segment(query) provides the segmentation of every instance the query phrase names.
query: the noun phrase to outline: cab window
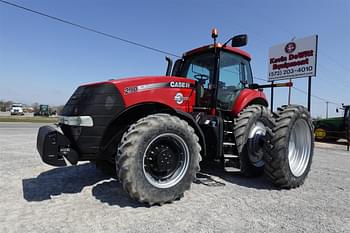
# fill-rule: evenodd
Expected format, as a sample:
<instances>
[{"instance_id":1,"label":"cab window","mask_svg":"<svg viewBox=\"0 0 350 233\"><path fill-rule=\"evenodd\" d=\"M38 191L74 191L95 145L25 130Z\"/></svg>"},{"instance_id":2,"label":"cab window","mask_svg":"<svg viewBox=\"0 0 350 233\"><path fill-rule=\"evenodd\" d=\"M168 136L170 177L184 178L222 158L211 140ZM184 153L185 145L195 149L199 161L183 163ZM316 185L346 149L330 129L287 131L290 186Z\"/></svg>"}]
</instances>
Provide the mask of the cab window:
<instances>
[{"instance_id":1,"label":"cab window","mask_svg":"<svg viewBox=\"0 0 350 233\"><path fill-rule=\"evenodd\" d=\"M214 71L215 58L214 53L203 53L187 58L184 62L181 76L196 80L197 81L196 90L196 103L197 107L206 107L206 108L210 107L211 96L211 92L213 85L210 85L213 83Z\"/></svg>"},{"instance_id":2,"label":"cab window","mask_svg":"<svg viewBox=\"0 0 350 233\"><path fill-rule=\"evenodd\" d=\"M201 82L207 89L210 83L212 83L214 66L214 54L212 53L204 53L197 56L195 56L191 57L185 60L183 67L183 73L181 76L196 80Z\"/></svg>"}]
</instances>

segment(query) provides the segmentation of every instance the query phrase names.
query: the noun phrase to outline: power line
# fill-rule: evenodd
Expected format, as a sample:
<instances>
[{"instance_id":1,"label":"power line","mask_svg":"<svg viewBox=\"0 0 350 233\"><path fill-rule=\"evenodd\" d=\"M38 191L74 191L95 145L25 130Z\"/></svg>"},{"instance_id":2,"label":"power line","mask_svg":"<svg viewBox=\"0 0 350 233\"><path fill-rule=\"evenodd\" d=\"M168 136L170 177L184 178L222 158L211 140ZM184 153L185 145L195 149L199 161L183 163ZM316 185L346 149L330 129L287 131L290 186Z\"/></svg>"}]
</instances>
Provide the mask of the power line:
<instances>
[{"instance_id":1,"label":"power line","mask_svg":"<svg viewBox=\"0 0 350 233\"><path fill-rule=\"evenodd\" d=\"M266 79L261 78L254 76L254 80L255 79L267 82L269 81Z\"/></svg>"},{"instance_id":2,"label":"power line","mask_svg":"<svg viewBox=\"0 0 350 233\"><path fill-rule=\"evenodd\" d=\"M95 29L90 27L85 26L60 18L46 14L26 7L9 2L8 1L0 0L0 2L20 9L33 13L49 18L53 20L57 21L88 31L104 36L124 42L130 44L147 49L160 53L171 56L181 58L178 55L162 50L146 45L126 39L104 32Z\"/></svg>"},{"instance_id":3,"label":"power line","mask_svg":"<svg viewBox=\"0 0 350 233\"><path fill-rule=\"evenodd\" d=\"M329 60L333 62L333 63L338 65L338 67L340 67L345 71L350 72L350 71L349 67L347 67L342 64L338 62L333 58L324 52L322 51L321 53Z\"/></svg>"},{"instance_id":4,"label":"power line","mask_svg":"<svg viewBox=\"0 0 350 233\"><path fill-rule=\"evenodd\" d=\"M328 87L331 85L331 86L335 86L334 85L339 88L342 89L346 92L348 92L350 87L350 83L349 81L346 77L340 76L337 74L327 69L326 66L321 66L316 69L321 70L321 73L328 73L328 75L317 75L317 76L323 83L327 83ZM336 77L339 80L335 80ZM329 71L329 73L327 72L325 71ZM319 65L321 65L320 63Z\"/></svg>"},{"instance_id":5,"label":"power line","mask_svg":"<svg viewBox=\"0 0 350 233\"><path fill-rule=\"evenodd\" d=\"M338 106L342 104L338 103L324 99L324 98L317 96L313 94L311 95L314 99L315 98L322 101L326 103L332 104ZM301 89L297 88L293 86L292 88L298 91L307 95L308 93L305 91Z\"/></svg>"},{"instance_id":6,"label":"power line","mask_svg":"<svg viewBox=\"0 0 350 233\"><path fill-rule=\"evenodd\" d=\"M336 103L332 101L326 99L315 95L313 93L311 96L326 103L329 103L337 106L341 105L340 103ZM307 92L303 90L293 86L292 88L304 94L308 95L308 93ZM254 80L255 79L268 82L268 80L266 79L261 78L254 76Z\"/></svg>"}]
</instances>

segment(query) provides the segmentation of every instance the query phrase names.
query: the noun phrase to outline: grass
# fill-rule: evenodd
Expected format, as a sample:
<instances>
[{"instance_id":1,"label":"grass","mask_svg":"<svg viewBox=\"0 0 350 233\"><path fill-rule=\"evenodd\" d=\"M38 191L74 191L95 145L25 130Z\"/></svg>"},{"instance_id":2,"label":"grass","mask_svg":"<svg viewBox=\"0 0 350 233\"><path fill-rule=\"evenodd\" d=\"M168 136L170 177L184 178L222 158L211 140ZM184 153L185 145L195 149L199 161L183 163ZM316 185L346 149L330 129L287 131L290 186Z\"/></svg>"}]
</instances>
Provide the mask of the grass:
<instances>
[{"instance_id":1,"label":"grass","mask_svg":"<svg viewBox=\"0 0 350 233\"><path fill-rule=\"evenodd\" d=\"M34 117L18 116L0 116L0 122L19 122L36 123L55 123L57 122L57 118L55 117L42 117L38 116Z\"/></svg>"}]
</instances>

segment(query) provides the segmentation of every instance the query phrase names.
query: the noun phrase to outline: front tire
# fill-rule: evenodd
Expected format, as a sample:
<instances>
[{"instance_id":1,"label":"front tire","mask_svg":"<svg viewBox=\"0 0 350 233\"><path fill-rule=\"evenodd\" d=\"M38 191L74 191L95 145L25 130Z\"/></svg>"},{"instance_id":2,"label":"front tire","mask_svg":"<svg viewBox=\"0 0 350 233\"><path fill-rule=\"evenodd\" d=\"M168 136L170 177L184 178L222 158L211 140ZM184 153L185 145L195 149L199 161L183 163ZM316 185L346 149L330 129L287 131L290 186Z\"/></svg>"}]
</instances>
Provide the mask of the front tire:
<instances>
[{"instance_id":1,"label":"front tire","mask_svg":"<svg viewBox=\"0 0 350 233\"><path fill-rule=\"evenodd\" d=\"M185 121L175 116L160 113L158 114L150 115L139 120L134 124L125 132L119 145L116 160L119 179L122 184L125 191L134 199L142 203L152 204L161 204L181 198L186 190L190 189L191 184L195 177L197 171L199 171L200 151L201 149L198 142L198 138L194 132L193 128Z\"/></svg>"},{"instance_id":2,"label":"front tire","mask_svg":"<svg viewBox=\"0 0 350 233\"><path fill-rule=\"evenodd\" d=\"M312 161L314 146L314 139L313 126L309 112L303 106L295 105L291 105L289 106L282 106L277 113L276 124L272 141L272 148L270 156L265 165L265 172L268 178L278 187L290 189L291 188L295 188L303 184L309 172Z\"/></svg>"}]
</instances>

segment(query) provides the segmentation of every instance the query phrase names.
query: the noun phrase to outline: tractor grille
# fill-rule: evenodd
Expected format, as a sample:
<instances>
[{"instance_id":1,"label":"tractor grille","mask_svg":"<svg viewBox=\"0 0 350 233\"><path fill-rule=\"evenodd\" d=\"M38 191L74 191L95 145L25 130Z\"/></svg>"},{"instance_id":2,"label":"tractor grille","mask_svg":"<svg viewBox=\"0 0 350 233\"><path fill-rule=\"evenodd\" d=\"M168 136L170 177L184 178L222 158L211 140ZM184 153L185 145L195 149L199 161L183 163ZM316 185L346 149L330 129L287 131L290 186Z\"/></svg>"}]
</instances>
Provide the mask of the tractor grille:
<instances>
[{"instance_id":1,"label":"tractor grille","mask_svg":"<svg viewBox=\"0 0 350 233\"><path fill-rule=\"evenodd\" d=\"M112 84L97 84L95 85L81 86L73 94L64 107L61 115L66 116L89 116L93 117L94 127L85 127L61 125L62 132L71 140L73 148L78 151L80 155L96 154L99 150L101 141L106 128L115 116L122 111L125 107L122 97L117 88Z\"/></svg>"}]
</instances>

